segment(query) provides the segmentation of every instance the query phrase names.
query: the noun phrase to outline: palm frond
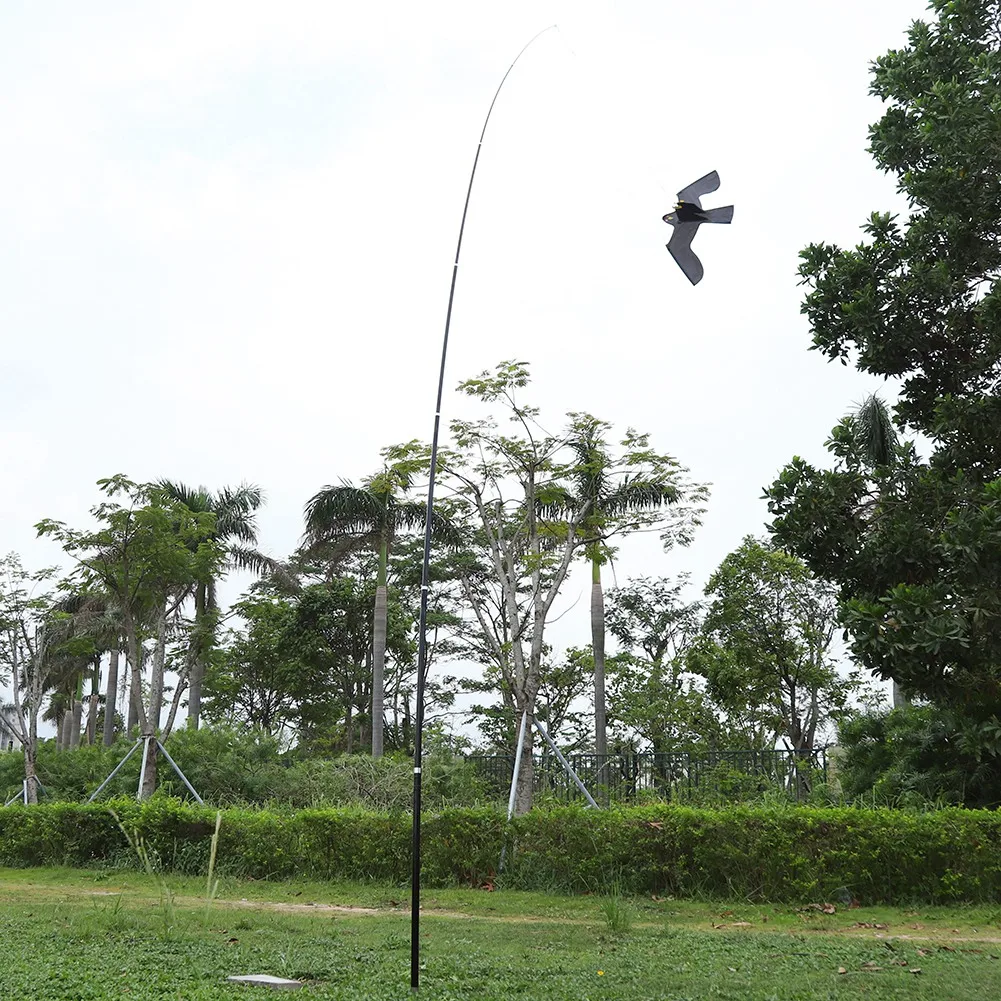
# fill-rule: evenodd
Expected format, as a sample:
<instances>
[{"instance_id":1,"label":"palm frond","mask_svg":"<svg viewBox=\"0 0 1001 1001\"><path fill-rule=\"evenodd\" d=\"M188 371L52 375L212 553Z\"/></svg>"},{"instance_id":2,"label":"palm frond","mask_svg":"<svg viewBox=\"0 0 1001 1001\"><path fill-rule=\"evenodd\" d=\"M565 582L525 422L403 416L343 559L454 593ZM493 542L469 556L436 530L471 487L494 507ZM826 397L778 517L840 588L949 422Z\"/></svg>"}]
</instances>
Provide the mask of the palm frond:
<instances>
[{"instance_id":1,"label":"palm frond","mask_svg":"<svg viewBox=\"0 0 1001 1001\"><path fill-rule=\"evenodd\" d=\"M408 501L398 502L392 498L387 506L389 517L394 533L404 529L421 528L425 525L426 509L426 502Z\"/></svg>"},{"instance_id":2,"label":"palm frond","mask_svg":"<svg viewBox=\"0 0 1001 1001\"><path fill-rule=\"evenodd\" d=\"M205 513L212 512L212 496L206 487L200 486L193 488L183 483L162 479L155 486L168 498L182 503L194 513Z\"/></svg>"},{"instance_id":3,"label":"palm frond","mask_svg":"<svg viewBox=\"0 0 1001 1001\"><path fill-rule=\"evenodd\" d=\"M658 480L649 480L636 477L626 479L613 491L600 499L596 506L598 513L609 515L626 514L632 512L651 511L677 502L682 497L676 484Z\"/></svg>"},{"instance_id":4,"label":"palm frond","mask_svg":"<svg viewBox=\"0 0 1001 1001\"><path fill-rule=\"evenodd\" d=\"M887 406L877 394L873 393L855 408L852 419L858 442L862 450L864 461L871 466L887 465L891 462L898 447L898 434Z\"/></svg>"},{"instance_id":5,"label":"palm frond","mask_svg":"<svg viewBox=\"0 0 1001 1001\"><path fill-rule=\"evenodd\" d=\"M305 508L306 538L312 541L335 535L348 534L368 534L374 531L382 533L386 530L387 513L386 506L375 494L344 481L340 486L325 486L310 499Z\"/></svg>"},{"instance_id":6,"label":"palm frond","mask_svg":"<svg viewBox=\"0 0 1001 1001\"><path fill-rule=\"evenodd\" d=\"M452 549L457 549L463 546L466 540L460 526L455 522L434 508L432 512L432 539Z\"/></svg>"},{"instance_id":7,"label":"palm frond","mask_svg":"<svg viewBox=\"0 0 1001 1001\"><path fill-rule=\"evenodd\" d=\"M366 535L334 535L318 538L313 541L307 540L297 553L298 558L306 562L320 562L332 568L338 566L351 555L360 551L377 549L381 538L378 533L370 533Z\"/></svg>"},{"instance_id":8,"label":"palm frond","mask_svg":"<svg viewBox=\"0 0 1001 1001\"><path fill-rule=\"evenodd\" d=\"M228 487L221 488L213 499L213 510L216 515L216 535L220 540L235 539L253 545L257 540L257 529L255 513L264 501L264 494L259 486L245 483L235 489Z\"/></svg>"},{"instance_id":9,"label":"palm frond","mask_svg":"<svg viewBox=\"0 0 1001 1001\"><path fill-rule=\"evenodd\" d=\"M540 487L536 495L535 509L538 517L548 520L557 520L577 510L581 504L581 500L577 495L565 486L555 483L550 483Z\"/></svg>"},{"instance_id":10,"label":"palm frond","mask_svg":"<svg viewBox=\"0 0 1001 1001\"><path fill-rule=\"evenodd\" d=\"M242 570L247 570L260 576L266 576L274 573L277 568L281 566L279 562L255 549L247 547L232 546L227 549L227 559L232 567Z\"/></svg>"},{"instance_id":11,"label":"palm frond","mask_svg":"<svg viewBox=\"0 0 1001 1001\"><path fill-rule=\"evenodd\" d=\"M301 577L301 554L287 561L269 559L267 570L261 574L260 580L251 585L250 591L263 591L274 590L285 596L294 596L300 594L303 588Z\"/></svg>"},{"instance_id":12,"label":"palm frond","mask_svg":"<svg viewBox=\"0 0 1001 1001\"><path fill-rule=\"evenodd\" d=\"M612 462L603 433L607 426L592 415L576 415L574 431L567 440L567 446L575 456L571 474L579 500L596 505L608 490L608 477Z\"/></svg>"},{"instance_id":13,"label":"palm frond","mask_svg":"<svg viewBox=\"0 0 1001 1001\"><path fill-rule=\"evenodd\" d=\"M216 539L223 541L233 538L252 545L257 539L257 529L254 513L263 501L263 492L259 486L242 483L238 488L224 487L213 495L204 485L193 488L185 484L168 480L161 480L156 485L166 498L182 503L195 514L214 514L216 519L214 535Z\"/></svg>"}]
</instances>

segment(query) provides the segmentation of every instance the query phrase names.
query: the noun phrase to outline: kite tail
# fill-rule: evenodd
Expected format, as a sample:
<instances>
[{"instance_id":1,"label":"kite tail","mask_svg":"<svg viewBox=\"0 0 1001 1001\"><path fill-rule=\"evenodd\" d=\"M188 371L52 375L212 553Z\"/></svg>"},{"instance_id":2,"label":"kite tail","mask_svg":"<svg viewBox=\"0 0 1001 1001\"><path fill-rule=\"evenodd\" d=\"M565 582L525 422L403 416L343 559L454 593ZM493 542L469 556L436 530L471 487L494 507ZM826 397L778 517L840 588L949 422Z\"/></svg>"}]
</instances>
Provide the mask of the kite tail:
<instances>
[{"instance_id":1,"label":"kite tail","mask_svg":"<svg viewBox=\"0 0 1001 1001\"><path fill-rule=\"evenodd\" d=\"M714 223L731 223L733 216L734 206L728 206L715 208L703 211L707 222Z\"/></svg>"}]
</instances>

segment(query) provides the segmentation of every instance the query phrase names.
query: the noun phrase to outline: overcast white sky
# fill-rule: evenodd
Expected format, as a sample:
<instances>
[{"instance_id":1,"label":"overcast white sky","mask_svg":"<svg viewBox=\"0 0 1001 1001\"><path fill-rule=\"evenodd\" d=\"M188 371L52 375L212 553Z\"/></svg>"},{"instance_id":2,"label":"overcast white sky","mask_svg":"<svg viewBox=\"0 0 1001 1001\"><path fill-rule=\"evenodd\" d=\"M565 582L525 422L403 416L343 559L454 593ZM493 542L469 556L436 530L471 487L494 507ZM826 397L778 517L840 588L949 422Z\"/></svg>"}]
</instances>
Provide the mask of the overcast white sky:
<instances>
[{"instance_id":1,"label":"overcast white sky","mask_svg":"<svg viewBox=\"0 0 1001 1001\"><path fill-rule=\"evenodd\" d=\"M0 553L16 549L31 568L59 560L58 548L34 539L33 523L46 516L83 526L100 477L122 471L137 479L172 478L213 488L250 480L268 493L260 519L262 548L286 556L300 536L302 504L322 484L371 473L385 444L429 436L441 332L462 199L482 119L499 78L525 41L549 23L560 25L533 44L508 80L487 133L467 228L453 322L445 418L461 412L453 385L504 358L528 360L548 425L575 409L644 430L714 487L707 521L692 549L664 557L652 539L623 547L617 577L692 571L699 585L745 534L761 532L766 516L761 489L795 453L823 461L822 443L837 418L878 384L812 353L796 280L797 252L810 241L857 242L867 213L900 206L891 181L878 173L864 148L880 104L868 95L868 62L902 42L924 0L717 0L712 4L645 2L366 3L308 2L4 2L0 8L0 323L4 346L0 394ZM664 249L670 230L660 221L679 188L715 168L723 186L706 204L736 204L732 227L704 227L696 243L707 277L693 289ZM562 642L587 642L587 602L582 600L558 625ZM585 590L583 576L567 589L565 608Z\"/></svg>"}]
</instances>

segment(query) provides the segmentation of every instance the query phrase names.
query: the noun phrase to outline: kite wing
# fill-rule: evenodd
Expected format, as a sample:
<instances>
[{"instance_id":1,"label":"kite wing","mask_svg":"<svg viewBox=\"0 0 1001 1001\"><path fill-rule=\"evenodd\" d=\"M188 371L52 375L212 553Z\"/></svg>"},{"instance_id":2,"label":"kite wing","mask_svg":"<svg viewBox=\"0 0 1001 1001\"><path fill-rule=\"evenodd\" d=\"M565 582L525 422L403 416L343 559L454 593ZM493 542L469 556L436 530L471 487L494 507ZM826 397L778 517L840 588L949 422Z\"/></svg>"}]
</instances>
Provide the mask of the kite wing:
<instances>
[{"instance_id":1,"label":"kite wing","mask_svg":"<svg viewBox=\"0 0 1001 1001\"><path fill-rule=\"evenodd\" d=\"M694 286L702 279L704 273L702 264L691 248L693 238L698 229L700 224L696 222L686 222L676 224L667 248L685 275Z\"/></svg>"},{"instance_id":2,"label":"kite wing","mask_svg":"<svg viewBox=\"0 0 1001 1001\"><path fill-rule=\"evenodd\" d=\"M678 192L678 201L692 203L701 208L700 196L716 191L720 186L720 179L718 174L715 170L700 178Z\"/></svg>"}]
</instances>

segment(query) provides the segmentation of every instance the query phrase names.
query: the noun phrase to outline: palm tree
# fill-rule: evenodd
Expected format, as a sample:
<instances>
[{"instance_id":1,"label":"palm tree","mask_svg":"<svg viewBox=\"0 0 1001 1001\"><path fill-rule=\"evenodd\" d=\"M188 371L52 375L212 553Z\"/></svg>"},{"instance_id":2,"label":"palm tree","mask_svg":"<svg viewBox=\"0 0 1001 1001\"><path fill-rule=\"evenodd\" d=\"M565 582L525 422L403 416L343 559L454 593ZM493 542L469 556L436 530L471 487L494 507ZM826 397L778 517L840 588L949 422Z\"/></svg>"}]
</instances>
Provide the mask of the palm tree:
<instances>
[{"instance_id":1,"label":"palm tree","mask_svg":"<svg viewBox=\"0 0 1001 1001\"><path fill-rule=\"evenodd\" d=\"M849 414L846 421L862 464L870 470L880 467L889 467L896 463L899 450L899 436L885 402L873 392ZM897 682L892 680L892 707L898 708L908 705L909 701L900 688Z\"/></svg>"},{"instance_id":2,"label":"palm tree","mask_svg":"<svg viewBox=\"0 0 1001 1001\"><path fill-rule=\"evenodd\" d=\"M857 444L860 448L863 461L868 467L887 466L895 463L899 441L898 433L886 405L878 395L873 393L857 406L849 417Z\"/></svg>"},{"instance_id":3,"label":"palm tree","mask_svg":"<svg viewBox=\"0 0 1001 1001\"><path fill-rule=\"evenodd\" d=\"M121 625L113 599L106 593L98 590L81 590L68 593L54 604L53 610L59 617L52 623L47 686L53 689L50 708L44 718L58 721L58 745L62 750L78 746L81 736L84 682L87 675L91 677L88 719L88 743L93 743L99 702L100 665L104 652L113 651L112 658L116 662ZM109 710L113 721L117 678L109 679L108 700Z\"/></svg>"},{"instance_id":4,"label":"palm tree","mask_svg":"<svg viewBox=\"0 0 1001 1001\"><path fill-rule=\"evenodd\" d=\"M263 492L259 486L242 484L236 489L225 487L213 494L204 485L194 489L182 483L164 480L158 484L165 496L182 503L195 514L215 514L215 528L210 540L226 545L227 556L226 569L247 569L259 573L270 567L271 561L257 550L257 530L255 513L263 501ZM195 616L189 655L188 727L198 729L201 707L201 691L208 654L214 645L219 611L216 590L217 580L211 579L196 585L194 592Z\"/></svg>"},{"instance_id":5,"label":"palm tree","mask_svg":"<svg viewBox=\"0 0 1001 1001\"><path fill-rule=\"evenodd\" d=\"M411 474L398 466L387 466L379 473L367 479L359 488L344 480L337 486L325 486L310 499L305 508L305 541L307 553L324 553L335 563L353 551L369 548L378 554L377 584L374 603L372 649L372 696L371 745L373 758L381 757L383 752L384 710L384 671L387 629L387 568L390 549L398 532L424 526L426 507L424 503L399 499L411 486ZM456 541L457 531L447 519L436 513L432 522L432 538L452 543Z\"/></svg>"},{"instance_id":6,"label":"palm tree","mask_svg":"<svg viewBox=\"0 0 1001 1001\"><path fill-rule=\"evenodd\" d=\"M584 508L587 512L582 529L590 539L583 552L591 564L592 580L590 609L592 648L594 664L595 749L597 755L607 755L607 726L605 680L605 623L601 568L612 556L606 539L631 521L636 528L645 520L643 516L678 502L683 497L676 478L678 467L669 463L644 472L617 474L622 467L609 453L604 434L609 425L592 417L586 417L577 424L576 432L568 443L577 458L568 475L572 483L570 504L578 510Z\"/></svg>"}]
</instances>

